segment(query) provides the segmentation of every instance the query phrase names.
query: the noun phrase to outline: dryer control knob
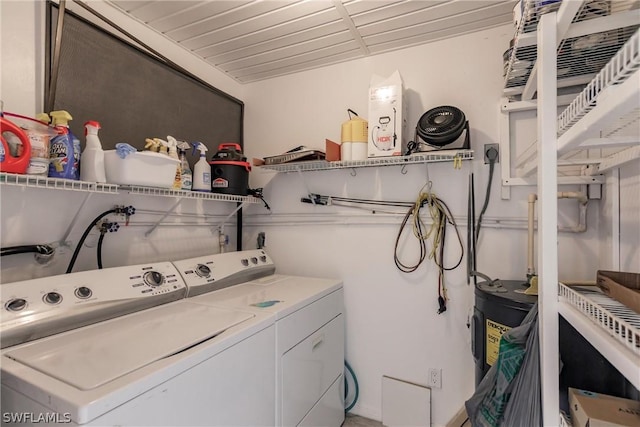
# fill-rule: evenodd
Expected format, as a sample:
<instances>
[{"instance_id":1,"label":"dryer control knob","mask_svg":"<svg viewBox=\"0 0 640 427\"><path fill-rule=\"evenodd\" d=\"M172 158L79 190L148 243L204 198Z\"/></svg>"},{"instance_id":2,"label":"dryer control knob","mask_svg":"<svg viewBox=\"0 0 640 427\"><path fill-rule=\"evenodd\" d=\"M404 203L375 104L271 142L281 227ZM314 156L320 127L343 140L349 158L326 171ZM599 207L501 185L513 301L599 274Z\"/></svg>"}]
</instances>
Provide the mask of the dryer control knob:
<instances>
[{"instance_id":1,"label":"dryer control knob","mask_svg":"<svg viewBox=\"0 0 640 427\"><path fill-rule=\"evenodd\" d=\"M195 270L196 274L201 277L209 277L211 271L209 267L203 264L198 264Z\"/></svg>"},{"instance_id":2,"label":"dryer control knob","mask_svg":"<svg viewBox=\"0 0 640 427\"><path fill-rule=\"evenodd\" d=\"M145 273L143 277L145 283L148 285L152 287L156 287L162 285L164 282L164 277L161 273L152 270Z\"/></svg>"},{"instance_id":3,"label":"dryer control knob","mask_svg":"<svg viewBox=\"0 0 640 427\"><path fill-rule=\"evenodd\" d=\"M252 257L251 260L252 263L254 264L258 264L258 259L256 257Z\"/></svg>"},{"instance_id":4,"label":"dryer control knob","mask_svg":"<svg viewBox=\"0 0 640 427\"><path fill-rule=\"evenodd\" d=\"M62 297L59 293L55 292L50 292L46 294L45 295L43 299L44 299L45 303L53 305L58 304L62 301Z\"/></svg>"},{"instance_id":5,"label":"dryer control knob","mask_svg":"<svg viewBox=\"0 0 640 427\"><path fill-rule=\"evenodd\" d=\"M24 299L20 298L16 298L11 300L7 302L5 306L7 310L15 312L22 310L27 306L27 301Z\"/></svg>"},{"instance_id":6,"label":"dryer control knob","mask_svg":"<svg viewBox=\"0 0 640 427\"><path fill-rule=\"evenodd\" d=\"M262 261L264 263L268 262L267 261L267 257L265 255L261 255L263 256L260 256L260 261Z\"/></svg>"},{"instance_id":7,"label":"dryer control knob","mask_svg":"<svg viewBox=\"0 0 640 427\"><path fill-rule=\"evenodd\" d=\"M247 266L249 265L249 263L248 259L241 259L241 261L242 265Z\"/></svg>"}]
</instances>

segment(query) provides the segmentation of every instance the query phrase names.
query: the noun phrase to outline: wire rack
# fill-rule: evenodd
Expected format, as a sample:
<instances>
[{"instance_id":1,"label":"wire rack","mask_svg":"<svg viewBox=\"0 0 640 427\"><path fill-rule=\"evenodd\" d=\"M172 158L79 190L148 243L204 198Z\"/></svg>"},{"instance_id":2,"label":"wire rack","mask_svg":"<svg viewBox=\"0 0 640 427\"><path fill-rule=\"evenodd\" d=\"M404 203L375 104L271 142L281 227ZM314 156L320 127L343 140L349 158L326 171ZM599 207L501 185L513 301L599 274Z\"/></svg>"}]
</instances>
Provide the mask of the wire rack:
<instances>
[{"instance_id":1,"label":"wire rack","mask_svg":"<svg viewBox=\"0 0 640 427\"><path fill-rule=\"evenodd\" d=\"M596 76L561 114L558 118L558 135L562 135L568 129L577 122L596 106L598 96L607 88L614 85L619 84L631 76L636 70L640 69L640 30L636 30L633 35L624 45L608 62Z\"/></svg>"},{"instance_id":2,"label":"wire rack","mask_svg":"<svg viewBox=\"0 0 640 427\"><path fill-rule=\"evenodd\" d=\"M259 203L259 199L251 196L246 196L226 194L179 190L157 188L136 186L120 185L119 188L132 194L135 194L149 196L176 197L190 199L197 199L217 201L232 202Z\"/></svg>"},{"instance_id":3,"label":"wire rack","mask_svg":"<svg viewBox=\"0 0 640 427\"><path fill-rule=\"evenodd\" d=\"M580 287L569 287L560 283L559 288L559 296L575 308L628 349L637 357L640 357L640 315L619 302L604 294L596 286Z\"/></svg>"},{"instance_id":4,"label":"wire rack","mask_svg":"<svg viewBox=\"0 0 640 427\"><path fill-rule=\"evenodd\" d=\"M557 72L559 87L585 84L595 75L638 29L639 25L636 21L633 25L628 25L605 31L593 32L586 26L582 35L565 38L558 47ZM537 58L537 49L530 36L536 30L540 15L556 11L560 8L562 1L546 1L528 0L523 2L523 7L512 45L503 55L504 65L504 88L507 95L518 93L515 89L524 87L529 79ZM638 4L630 0L586 0L571 23L583 22L612 15L621 14L638 8Z\"/></svg>"},{"instance_id":5,"label":"wire rack","mask_svg":"<svg viewBox=\"0 0 640 427\"><path fill-rule=\"evenodd\" d=\"M458 159L463 160L471 160L475 157L473 150L445 150L441 151L437 151L417 153L407 156L394 156L388 157L370 158L366 160L344 161L336 161L332 162L324 161L308 161L274 165L263 165L255 169L266 169L281 172L312 171L336 169L343 169L369 167L384 166L392 166L436 162L451 162Z\"/></svg>"},{"instance_id":6,"label":"wire rack","mask_svg":"<svg viewBox=\"0 0 640 427\"><path fill-rule=\"evenodd\" d=\"M98 183L94 183L75 180L56 178L52 178L35 175L28 175L4 173L0 173L0 184L15 186L31 187L52 189L73 191L118 194L118 185L114 184Z\"/></svg>"}]
</instances>

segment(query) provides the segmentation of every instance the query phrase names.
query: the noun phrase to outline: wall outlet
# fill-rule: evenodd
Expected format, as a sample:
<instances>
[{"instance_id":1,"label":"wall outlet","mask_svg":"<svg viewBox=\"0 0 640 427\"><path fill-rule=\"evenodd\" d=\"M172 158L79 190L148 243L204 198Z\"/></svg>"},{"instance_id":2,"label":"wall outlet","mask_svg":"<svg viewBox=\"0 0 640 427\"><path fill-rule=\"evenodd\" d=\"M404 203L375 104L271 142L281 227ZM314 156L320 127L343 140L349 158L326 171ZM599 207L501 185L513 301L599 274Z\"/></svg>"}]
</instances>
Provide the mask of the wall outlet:
<instances>
[{"instance_id":1,"label":"wall outlet","mask_svg":"<svg viewBox=\"0 0 640 427\"><path fill-rule=\"evenodd\" d=\"M485 165L490 163L490 158L488 154L490 152L494 157L495 155L495 163L499 163L499 144L493 143L495 144L485 144L484 147L484 161ZM495 150L495 152L492 151Z\"/></svg>"},{"instance_id":2,"label":"wall outlet","mask_svg":"<svg viewBox=\"0 0 640 427\"><path fill-rule=\"evenodd\" d=\"M428 385L429 387L434 388L441 388L442 386L442 380L441 376L442 372L442 369L436 368L432 368L429 370Z\"/></svg>"}]
</instances>

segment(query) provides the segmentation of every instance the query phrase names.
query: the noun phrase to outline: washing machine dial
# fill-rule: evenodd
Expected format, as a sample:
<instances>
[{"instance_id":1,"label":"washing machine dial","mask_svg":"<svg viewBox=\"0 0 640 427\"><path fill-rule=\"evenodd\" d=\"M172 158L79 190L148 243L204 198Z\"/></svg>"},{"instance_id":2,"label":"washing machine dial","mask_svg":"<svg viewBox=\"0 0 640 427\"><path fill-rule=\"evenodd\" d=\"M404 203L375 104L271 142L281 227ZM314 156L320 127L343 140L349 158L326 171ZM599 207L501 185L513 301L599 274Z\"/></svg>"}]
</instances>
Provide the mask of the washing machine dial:
<instances>
[{"instance_id":1,"label":"washing machine dial","mask_svg":"<svg viewBox=\"0 0 640 427\"><path fill-rule=\"evenodd\" d=\"M267 257L265 255L261 255L263 256L260 256L260 261L262 261L264 263L268 262L267 261Z\"/></svg>"},{"instance_id":2,"label":"washing machine dial","mask_svg":"<svg viewBox=\"0 0 640 427\"><path fill-rule=\"evenodd\" d=\"M251 260L251 261L254 265L258 264L258 259L256 257L252 257Z\"/></svg>"},{"instance_id":3,"label":"washing machine dial","mask_svg":"<svg viewBox=\"0 0 640 427\"><path fill-rule=\"evenodd\" d=\"M5 306L7 310L14 312L17 312L23 310L27 305L27 301L24 299L20 298L16 298L7 302Z\"/></svg>"},{"instance_id":4,"label":"washing machine dial","mask_svg":"<svg viewBox=\"0 0 640 427\"><path fill-rule=\"evenodd\" d=\"M248 259L241 259L241 264L244 266L248 266L249 264L249 263Z\"/></svg>"},{"instance_id":5,"label":"washing machine dial","mask_svg":"<svg viewBox=\"0 0 640 427\"><path fill-rule=\"evenodd\" d=\"M49 292L45 294L43 298L44 302L51 305L55 305L59 304L62 300L62 295L61 295L57 292Z\"/></svg>"},{"instance_id":6,"label":"washing machine dial","mask_svg":"<svg viewBox=\"0 0 640 427\"><path fill-rule=\"evenodd\" d=\"M85 299L89 298L92 294L92 292L90 288L82 286L76 289L75 292L76 297L80 298L81 299Z\"/></svg>"},{"instance_id":7,"label":"washing machine dial","mask_svg":"<svg viewBox=\"0 0 640 427\"><path fill-rule=\"evenodd\" d=\"M211 272L211 271L209 267L203 264L198 264L195 270L196 274L200 277L208 278Z\"/></svg>"},{"instance_id":8,"label":"washing machine dial","mask_svg":"<svg viewBox=\"0 0 640 427\"><path fill-rule=\"evenodd\" d=\"M163 284L164 282L164 276L160 273L156 271L151 270L146 272L143 277L144 282L149 286L153 287L157 287Z\"/></svg>"}]
</instances>

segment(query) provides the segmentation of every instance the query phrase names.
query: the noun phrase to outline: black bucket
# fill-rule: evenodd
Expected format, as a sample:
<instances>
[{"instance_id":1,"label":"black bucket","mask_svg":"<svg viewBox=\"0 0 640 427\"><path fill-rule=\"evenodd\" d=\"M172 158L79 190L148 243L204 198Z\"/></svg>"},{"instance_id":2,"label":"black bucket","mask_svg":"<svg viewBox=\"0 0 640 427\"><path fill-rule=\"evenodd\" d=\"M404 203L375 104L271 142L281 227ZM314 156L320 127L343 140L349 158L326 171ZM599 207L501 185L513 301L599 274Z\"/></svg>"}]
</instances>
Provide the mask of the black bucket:
<instances>
[{"instance_id":1,"label":"black bucket","mask_svg":"<svg viewBox=\"0 0 640 427\"><path fill-rule=\"evenodd\" d=\"M246 196L248 193L248 180L251 167L241 152L241 148L238 144L232 143L224 143L219 145L218 151L209 162L211 170L211 192L218 193Z\"/></svg>"}]
</instances>

